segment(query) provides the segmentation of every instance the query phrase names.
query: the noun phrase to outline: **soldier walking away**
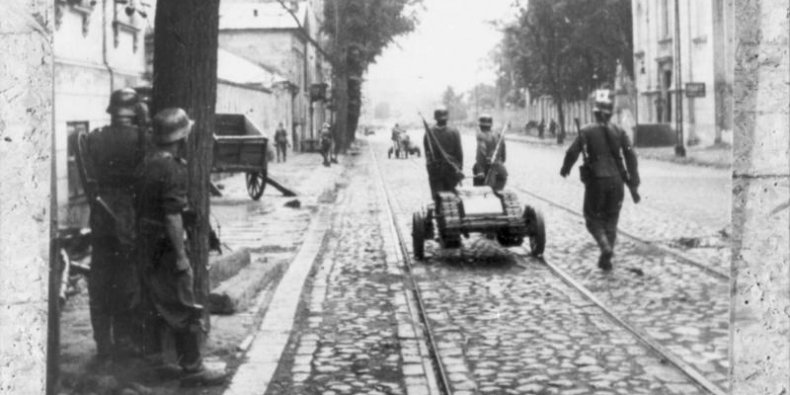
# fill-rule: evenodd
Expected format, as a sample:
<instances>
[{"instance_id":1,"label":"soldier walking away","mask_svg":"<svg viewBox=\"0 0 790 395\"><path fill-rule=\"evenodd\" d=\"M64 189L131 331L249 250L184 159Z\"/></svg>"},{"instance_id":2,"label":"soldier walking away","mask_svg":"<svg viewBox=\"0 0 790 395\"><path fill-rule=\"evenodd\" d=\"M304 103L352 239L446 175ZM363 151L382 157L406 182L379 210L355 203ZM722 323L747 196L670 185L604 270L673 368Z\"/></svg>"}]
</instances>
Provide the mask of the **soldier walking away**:
<instances>
[{"instance_id":1,"label":"soldier walking away","mask_svg":"<svg viewBox=\"0 0 790 395\"><path fill-rule=\"evenodd\" d=\"M436 198L439 191L454 191L455 187L464 177L463 172L463 153L460 134L457 129L448 125L449 114L447 108L440 108L434 111L434 118L437 124L426 130L423 143L426 154L426 164L432 196Z\"/></svg>"},{"instance_id":2,"label":"soldier walking away","mask_svg":"<svg viewBox=\"0 0 790 395\"><path fill-rule=\"evenodd\" d=\"M476 161L473 167L474 179L474 185L485 185L487 180L492 181L490 185L494 190L503 190L507 180L508 174L504 164L506 157L506 153L505 142L502 133L495 133L491 130L493 123L492 116L485 114L479 117L479 130L477 134L477 142Z\"/></svg>"},{"instance_id":3,"label":"soldier walking away","mask_svg":"<svg viewBox=\"0 0 790 395\"><path fill-rule=\"evenodd\" d=\"M159 320L163 321L173 332L176 355L182 370L181 386L219 385L227 378L225 371L212 370L205 367L202 360L199 340L204 331L201 319L203 307L195 302L193 267L189 260L185 237L185 228L190 219L182 215L187 211L187 165L182 156L188 135L194 123L181 108L167 108L158 113L153 120L155 150L147 156L138 173L137 194L139 240L138 246L141 258L142 276L148 301L152 304Z\"/></svg>"},{"instance_id":4,"label":"soldier walking away","mask_svg":"<svg viewBox=\"0 0 790 395\"><path fill-rule=\"evenodd\" d=\"M275 132L275 136L276 152L277 162L280 162L281 153L282 155L282 162L286 162L287 149L290 145L287 138L287 132L284 127L282 123L279 123L277 128Z\"/></svg>"},{"instance_id":5,"label":"soldier walking away","mask_svg":"<svg viewBox=\"0 0 790 395\"><path fill-rule=\"evenodd\" d=\"M635 202L639 200L635 191L640 182L637 166L637 158L626 133L618 126L610 123L613 107L613 95L611 90L601 89L595 92L594 114L596 122L581 129L577 137L567 150L560 173L562 177L566 177L580 154L584 156L584 163L579 169L585 188L583 210L587 229L598 245L601 252L598 263L599 268L605 271L612 270L611 260L614 254L618 220L624 197L624 183L627 183Z\"/></svg>"},{"instance_id":6,"label":"soldier walking away","mask_svg":"<svg viewBox=\"0 0 790 395\"><path fill-rule=\"evenodd\" d=\"M323 165L327 167L331 166L332 156L332 152L334 149L334 143L330 129L329 123L324 123L321 130L320 139L321 149L321 153L323 157Z\"/></svg>"},{"instance_id":7,"label":"soldier walking away","mask_svg":"<svg viewBox=\"0 0 790 395\"><path fill-rule=\"evenodd\" d=\"M135 225L134 196L135 170L144 158L146 146L145 130L137 125L139 113L139 101L137 93L133 89L125 88L112 93L107 111L112 118L109 125L78 136L81 173L90 205L91 252L91 268L88 278L89 308L97 354L96 362L105 363L113 358L137 353L140 339L134 315L139 299L135 252Z\"/></svg>"}]
</instances>

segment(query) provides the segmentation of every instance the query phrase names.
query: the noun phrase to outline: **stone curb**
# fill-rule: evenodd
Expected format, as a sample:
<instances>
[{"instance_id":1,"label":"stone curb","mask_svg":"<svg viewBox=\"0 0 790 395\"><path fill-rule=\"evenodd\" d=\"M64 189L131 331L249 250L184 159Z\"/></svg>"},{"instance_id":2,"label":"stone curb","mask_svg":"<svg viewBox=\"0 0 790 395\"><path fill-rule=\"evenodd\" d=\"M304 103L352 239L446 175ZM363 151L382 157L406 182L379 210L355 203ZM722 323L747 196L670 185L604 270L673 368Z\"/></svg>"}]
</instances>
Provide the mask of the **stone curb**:
<instances>
[{"instance_id":1,"label":"stone curb","mask_svg":"<svg viewBox=\"0 0 790 395\"><path fill-rule=\"evenodd\" d=\"M229 254L226 254L209 257L209 280L211 285L218 285L234 276L242 270L242 269L250 264L250 253L248 248L242 248Z\"/></svg>"},{"instance_id":2,"label":"stone curb","mask_svg":"<svg viewBox=\"0 0 790 395\"><path fill-rule=\"evenodd\" d=\"M245 267L236 275L220 284L210 292L208 303L211 314L231 314L246 310L256 298L259 292L276 279L284 270L286 263L271 264L263 256L256 256L256 260Z\"/></svg>"},{"instance_id":3,"label":"stone curb","mask_svg":"<svg viewBox=\"0 0 790 395\"><path fill-rule=\"evenodd\" d=\"M246 361L240 365L224 394L233 395L265 393L269 383L279 363L280 357L288 342L304 284L319 253L330 224L331 209L323 205L311 224L301 248L277 286L275 293L271 300L270 305L246 355Z\"/></svg>"}]
</instances>

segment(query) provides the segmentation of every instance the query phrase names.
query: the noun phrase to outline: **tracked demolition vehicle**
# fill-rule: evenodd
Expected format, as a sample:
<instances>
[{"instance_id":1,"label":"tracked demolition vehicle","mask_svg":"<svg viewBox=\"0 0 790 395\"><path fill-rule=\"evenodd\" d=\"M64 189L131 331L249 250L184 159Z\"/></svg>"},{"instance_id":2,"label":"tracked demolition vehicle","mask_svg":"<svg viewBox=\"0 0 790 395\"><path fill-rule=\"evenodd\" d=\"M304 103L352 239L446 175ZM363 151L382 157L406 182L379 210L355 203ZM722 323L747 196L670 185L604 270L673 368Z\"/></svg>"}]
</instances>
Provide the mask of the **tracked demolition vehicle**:
<instances>
[{"instance_id":1,"label":"tracked demolition vehicle","mask_svg":"<svg viewBox=\"0 0 790 395\"><path fill-rule=\"evenodd\" d=\"M528 205L522 208L516 194L508 190L496 191L489 186L473 186L471 187L458 187L452 192L439 192L434 202L413 214L412 229L413 252L418 259L424 259L425 241L434 239L437 235L440 246L446 249L461 248L461 236L468 237L470 233L483 233L493 237L504 247L520 246L528 238L532 256L542 256L545 247L546 239L544 220L539 211Z\"/></svg>"}]
</instances>

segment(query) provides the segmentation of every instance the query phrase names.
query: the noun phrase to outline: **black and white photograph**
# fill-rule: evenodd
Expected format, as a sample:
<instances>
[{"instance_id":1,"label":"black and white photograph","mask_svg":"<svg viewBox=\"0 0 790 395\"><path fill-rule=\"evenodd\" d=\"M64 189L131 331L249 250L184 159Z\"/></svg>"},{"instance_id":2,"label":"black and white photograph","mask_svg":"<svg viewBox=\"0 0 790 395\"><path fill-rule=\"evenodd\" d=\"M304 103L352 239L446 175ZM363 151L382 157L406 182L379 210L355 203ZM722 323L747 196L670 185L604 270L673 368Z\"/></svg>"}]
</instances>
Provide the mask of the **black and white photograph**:
<instances>
[{"instance_id":1,"label":"black and white photograph","mask_svg":"<svg viewBox=\"0 0 790 395\"><path fill-rule=\"evenodd\" d=\"M780 0L2 0L0 8L0 334L0 393L63 395L783 395L790 391L790 5Z\"/></svg>"}]
</instances>

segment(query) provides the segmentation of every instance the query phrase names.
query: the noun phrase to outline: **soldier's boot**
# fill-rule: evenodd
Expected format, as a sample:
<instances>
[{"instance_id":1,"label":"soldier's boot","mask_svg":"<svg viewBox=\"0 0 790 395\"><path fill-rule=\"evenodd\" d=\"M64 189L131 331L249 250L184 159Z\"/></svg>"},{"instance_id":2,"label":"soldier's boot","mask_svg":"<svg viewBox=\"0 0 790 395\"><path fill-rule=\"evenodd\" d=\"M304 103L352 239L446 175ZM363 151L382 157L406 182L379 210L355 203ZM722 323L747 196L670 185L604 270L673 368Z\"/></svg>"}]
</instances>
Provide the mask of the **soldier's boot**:
<instances>
[{"instance_id":1,"label":"soldier's boot","mask_svg":"<svg viewBox=\"0 0 790 395\"><path fill-rule=\"evenodd\" d=\"M593 236L601 251L598 262L598 267L604 271L608 271L612 269L611 260L613 255L613 251L605 230L602 228L596 228L592 233Z\"/></svg>"},{"instance_id":2,"label":"soldier's boot","mask_svg":"<svg viewBox=\"0 0 790 395\"><path fill-rule=\"evenodd\" d=\"M180 385L183 387L214 386L223 384L228 376L226 369L210 369L203 364L199 347L199 339L198 330L192 329L193 330L182 331L175 334L175 346L178 357L183 370L183 374L180 380Z\"/></svg>"}]
</instances>

